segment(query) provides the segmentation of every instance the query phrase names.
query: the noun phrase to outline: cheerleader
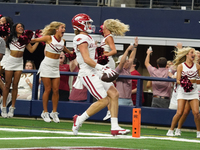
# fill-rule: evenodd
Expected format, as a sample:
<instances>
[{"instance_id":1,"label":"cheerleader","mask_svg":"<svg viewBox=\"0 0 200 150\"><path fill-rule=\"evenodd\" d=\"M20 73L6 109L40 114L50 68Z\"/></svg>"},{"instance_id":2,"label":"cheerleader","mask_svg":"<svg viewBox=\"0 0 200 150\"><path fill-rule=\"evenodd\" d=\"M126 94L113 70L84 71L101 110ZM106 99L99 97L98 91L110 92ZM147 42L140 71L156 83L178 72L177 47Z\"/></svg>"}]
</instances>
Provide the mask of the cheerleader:
<instances>
[{"instance_id":1,"label":"cheerleader","mask_svg":"<svg viewBox=\"0 0 200 150\"><path fill-rule=\"evenodd\" d=\"M101 48L105 49L103 54L104 56L108 56L108 61L109 59L107 66L111 68L111 69L115 69L116 67L115 62L112 56L116 54L117 52L114 41L113 36L114 35L119 36L123 36L128 30L129 32L129 25L125 25L125 24L116 19L108 19L104 21L103 26L103 34L104 38L101 43ZM110 113L110 109L108 104L108 110L106 116L102 119L105 120L106 120L110 118L111 117Z\"/></svg>"},{"instance_id":2,"label":"cheerleader","mask_svg":"<svg viewBox=\"0 0 200 150\"><path fill-rule=\"evenodd\" d=\"M185 106L184 111L178 123L178 126L176 130L175 131L175 136L181 136L181 130L182 126L185 121L187 117L190 112L191 108L187 100ZM200 99L200 80L198 79L197 78L196 82L198 90L199 97ZM200 52L196 50L197 61L197 65L198 63L200 66Z\"/></svg>"},{"instance_id":3,"label":"cheerleader","mask_svg":"<svg viewBox=\"0 0 200 150\"><path fill-rule=\"evenodd\" d=\"M129 31L129 25L126 25L118 20L112 19L108 19L104 21L103 26L103 32L104 38L101 43L101 48L105 49L104 50L104 54L102 55L108 56L109 61L107 65L112 69L115 69L116 67L115 62L112 56L116 54L117 52L114 41L113 36L114 35L118 36L122 36L126 33L125 32Z\"/></svg>"},{"instance_id":4,"label":"cheerleader","mask_svg":"<svg viewBox=\"0 0 200 150\"><path fill-rule=\"evenodd\" d=\"M199 77L200 73L200 65L194 62L196 57L195 49L190 47L185 47L187 48L178 49L175 53L176 55L174 60L174 64L177 68L177 79L176 77L177 82L180 86L177 90L177 96L178 104L176 113L173 118L172 121L171 126L166 135L169 136L174 136L174 129L181 117L186 106L187 105L189 105L192 110L192 112L194 116L194 120L196 125L197 131L197 138L200 138L200 120L199 107L199 103L198 98L199 100L198 90L197 86L196 81ZM188 84L184 84L187 83L189 79L190 82Z\"/></svg>"},{"instance_id":5,"label":"cheerleader","mask_svg":"<svg viewBox=\"0 0 200 150\"><path fill-rule=\"evenodd\" d=\"M9 55L10 51L6 45L6 41L10 33L10 28L12 27L13 23L13 22L12 18L11 18L7 16L3 16L1 17L0 18L0 75L1 75L5 72L4 71L6 59ZM0 88L2 91L3 94L4 85L4 82L2 80L2 76L1 76L0 81ZM6 106L11 100L11 95L9 92L7 99ZM3 97L1 94L0 101L0 102L2 106Z\"/></svg>"},{"instance_id":6,"label":"cheerleader","mask_svg":"<svg viewBox=\"0 0 200 150\"><path fill-rule=\"evenodd\" d=\"M58 117L57 106L58 106L59 94L60 75L59 66L59 62L60 54L63 50L64 51L71 54L74 52L69 51L64 45L64 39L62 38L65 32L65 27L66 27L64 23L60 22L53 21L42 30L43 37L32 39L31 43L32 42L44 42L46 43L45 52L45 57L41 63L38 71L43 82L45 91L44 90L43 97L43 111L41 114L41 116L45 122L51 122L50 116L52 118L54 122L59 123L60 121ZM48 105L49 95L51 91L51 88L53 92L52 97L53 110L49 115L48 109Z\"/></svg>"},{"instance_id":7,"label":"cheerleader","mask_svg":"<svg viewBox=\"0 0 200 150\"><path fill-rule=\"evenodd\" d=\"M9 56L10 51L8 47L5 47L5 51L4 49L5 54L2 59L1 62L0 69L1 73L4 71L1 69L5 69L6 58ZM2 17L0 20L1 20L0 23L1 25L6 24L7 24L10 29L13 25L13 22L11 18L6 16ZM9 33L7 33L7 36L4 36L4 37L6 43L6 39L8 38Z\"/></svg>"},{"instance_id":8,"label":"cheerleader","mask_svg":"<svg viewBox=\"0 0 200 150\"><path fill-rule=\"evenodd\" d=\"M5 84L3 92L3 106L1 109L1 114L3 118L12 117L14 116L15 103L16 101L18 91L18 87L19 79L20 79L23 68L23 55L25 48L30 52L33 53L37 47L39 43L36 43L32 46L29 42L31 41L26 38L22 37L24 33L24 25L21 23L16 23L16 25L15 23L11 29L11 32L6 43L7 47L10 49L10 53L6 60L5 67ZM7 114L6 103L6 102L10 88L12 82L12 104L9 108L9 112ZM32 35L27 35L30 36Z\"/></svg>"}]
</instances>

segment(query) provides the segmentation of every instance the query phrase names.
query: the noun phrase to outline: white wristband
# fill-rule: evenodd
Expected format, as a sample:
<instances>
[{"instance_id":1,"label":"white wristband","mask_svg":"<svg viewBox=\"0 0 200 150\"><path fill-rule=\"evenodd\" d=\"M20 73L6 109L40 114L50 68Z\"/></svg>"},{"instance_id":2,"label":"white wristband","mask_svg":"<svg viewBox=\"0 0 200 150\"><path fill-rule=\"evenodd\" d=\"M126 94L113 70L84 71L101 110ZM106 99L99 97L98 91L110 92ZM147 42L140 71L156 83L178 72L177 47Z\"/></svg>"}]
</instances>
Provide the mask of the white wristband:
<instances>
[{"instance_id":1,"label":"white wristband","mask_svg":"<svg viewBox=\"0 0 200 150\"><path fill-rule=\"evenodd\" d=\"M96 64L95 69L102 70L103 66L104 65Z\"/></svg>"}]
</instances>

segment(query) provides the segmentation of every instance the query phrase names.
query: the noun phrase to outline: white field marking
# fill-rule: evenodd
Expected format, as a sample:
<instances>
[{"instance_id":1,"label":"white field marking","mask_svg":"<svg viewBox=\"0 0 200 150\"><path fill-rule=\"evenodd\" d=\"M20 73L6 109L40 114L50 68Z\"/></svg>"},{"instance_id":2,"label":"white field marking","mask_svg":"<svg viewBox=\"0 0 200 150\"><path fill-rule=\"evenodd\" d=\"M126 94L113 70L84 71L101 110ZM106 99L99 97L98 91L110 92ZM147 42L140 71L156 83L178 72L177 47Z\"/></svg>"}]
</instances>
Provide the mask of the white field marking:
<instances>
[{"instance_id":1,"label":"white field marking","mask_svg":"<svg viewBox=\"0 0 200 150\"><path fill-rule=\"evenodd\" d=\"M19 149L21 150L22 149L27 149L25 150L29 149L27 150L31 149L35 150L36 148L37 150L40 149L42 150L43 149L47 150L45 149L60 149L69 150L73 149L74 150L78 149L79 150L86 149L87 148L92 150L93 149L102 149L102 148L106 149L110 148L108 149L114 149L115 150L119 149L128 150L133 150L128 148L122 148L112 147L108 147L96 146L92 146L88 147L82 146L84 147L35 147L21 148ZM11 148L1 149L0 147L0 150L13 150L11 149L15 150L19 150L18 148Z\"/></svg>"},{"instance_id":2,"label":"white field marking","mask_svg":"<svg viewBox=\"0 0 200 150\"><path fill-rule=\"evenodd\" d=\"M109 134L91 133L86 133L80 132L79 135L96 136L103 136L101 137L79 137L75 136L71 137L28 137L10 138L0 138L0 140L17 140L40 139L152 139L165 140L178 141L183 142L200 143L200 140L194 140L181 138L171 137L154 137L142 136L139 138L135 138L129 135L123 135L113 136ZM46 133L55 133L60 134L73 135L73 132L62 131L58 131L42 130L36 130L22 129L4 128L0 128L0 131L18 132L29 132Z\"/></svg>"},{"instance_id":3,"label":"white field marking","mask_svg":"<svg viewBox=\"0 0 200 150\"><path fill-rule=\"evenodd\" d=\"M45 133L55 133L60 134L73 135L73 132L65 131L58 131L44 130L37 130L25 129L21 129L7 128L0 128L0 131L16 132L30 132ZM80 133L82 132L78 133L78 135L82 135L93 136L105 136L112 137L112 135L110 134L94 133Z\"/></svg>"}]
</instances>

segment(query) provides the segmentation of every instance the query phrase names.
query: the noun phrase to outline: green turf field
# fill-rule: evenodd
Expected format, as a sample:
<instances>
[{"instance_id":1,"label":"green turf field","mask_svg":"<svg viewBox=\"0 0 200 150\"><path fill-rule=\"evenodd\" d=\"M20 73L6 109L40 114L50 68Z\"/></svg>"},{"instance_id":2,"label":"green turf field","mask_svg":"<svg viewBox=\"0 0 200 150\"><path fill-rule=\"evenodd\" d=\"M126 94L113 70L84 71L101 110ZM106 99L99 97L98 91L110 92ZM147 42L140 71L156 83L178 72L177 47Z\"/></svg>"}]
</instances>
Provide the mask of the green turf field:
<instances>
[{"instance_id":1,"label":"green turf field","mask_svg":"<svg viewBox=\"0 0 200 150\"><path fill-rule=\"evenodd\" d=\"M102 123L88 122L84 123L80 130L79 135L76 136L72 135L71 129L73 124L71 120L61 120L61 123L56 124L55 122L47 123L40 119L38 120L31 118L18 118L17 117L8 119L0 118L0 148L16 148L39 147L52 147L85 146L95 146L110 147L125 148L136 149L165 150L200 150L200 139L196 139L196 134L193 130L183 131L181 137L172 137L172 138L165 136L168 128L152 127L141 127L141 138L132 138L131 134L129 135L118 136L114 137L110 135L110 123ZM121 125L122 127L131 129L131 125Z\"/></svg>"}]
</instances>

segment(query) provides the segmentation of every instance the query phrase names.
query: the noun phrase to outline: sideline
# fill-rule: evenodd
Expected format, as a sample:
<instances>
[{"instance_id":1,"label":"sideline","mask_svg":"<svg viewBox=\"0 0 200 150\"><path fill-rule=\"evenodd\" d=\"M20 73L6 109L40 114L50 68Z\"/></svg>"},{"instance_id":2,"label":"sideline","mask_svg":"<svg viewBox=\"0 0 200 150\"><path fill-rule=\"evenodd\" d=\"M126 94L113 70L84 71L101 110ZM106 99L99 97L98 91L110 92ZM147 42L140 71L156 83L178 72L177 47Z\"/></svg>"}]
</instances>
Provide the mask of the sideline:
<instances>
[{"instance_id":1,"label":"sideline","mask_svg":"<svg viewBox=\"0 0 200 150\"><path fill-rule=\"evenodd\" d=\"M21 140L44 139L135 139L141 140L139 139L149 139L166 140L176 141L185 142L196 143L200 143L200 140L194 140L181 138L173 137L154 137L142 136L139 138L135 138L129 135L123 135L113 136L109 134L95 133L86 133L80 132L79 135L92 136L94 137L81 137L75 136L74 136L72 132L63 131L59 131L41 130L35 130L23 129L5 128L0 128L0 131L17 132L29 132L46 133L63 134L69 135L73 135L73 137L27 137L5 138L0 138L0 140ZM93 136L97 136L95 137Z\"/></svg>"}]
</instances>

